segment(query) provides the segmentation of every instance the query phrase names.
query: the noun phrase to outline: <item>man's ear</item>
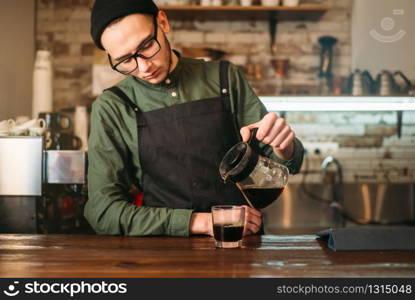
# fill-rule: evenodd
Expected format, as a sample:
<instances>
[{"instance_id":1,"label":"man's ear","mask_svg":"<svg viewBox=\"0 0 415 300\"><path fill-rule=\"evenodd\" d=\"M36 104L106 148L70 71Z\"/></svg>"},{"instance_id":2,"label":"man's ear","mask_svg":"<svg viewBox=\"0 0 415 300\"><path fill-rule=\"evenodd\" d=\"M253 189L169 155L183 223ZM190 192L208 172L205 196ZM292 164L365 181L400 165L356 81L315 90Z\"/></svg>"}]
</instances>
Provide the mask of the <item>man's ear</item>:
<instances>
[{"instance_id":1,"label":"man's ear","mask_svg":"<svg viewBox=\"0 0 415 300\"><path fill-rule=\"evenodd\" d=\"M158 13L157 18L158 24L164 33L166 33L170 32L171 28L169 23L168 18L165 12L161 10Z\"/></svg>"}]
</instances>

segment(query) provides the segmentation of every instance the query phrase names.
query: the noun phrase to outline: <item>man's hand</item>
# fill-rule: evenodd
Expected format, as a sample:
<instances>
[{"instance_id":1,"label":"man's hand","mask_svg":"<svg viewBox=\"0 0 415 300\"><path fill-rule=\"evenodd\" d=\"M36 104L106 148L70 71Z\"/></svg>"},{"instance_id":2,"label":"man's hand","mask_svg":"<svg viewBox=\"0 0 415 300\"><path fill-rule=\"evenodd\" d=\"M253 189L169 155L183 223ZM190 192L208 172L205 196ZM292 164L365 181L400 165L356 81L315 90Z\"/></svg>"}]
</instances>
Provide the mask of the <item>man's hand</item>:
<instances>
[{"instance_id":1,"label":"man's hand","mask_svg":"<svg viewBox=\"0 0 415 300\"><path fill-rule=\"evenodd\" d=\"M244 231L243 235L245 236L257 233L261 228L262 222L262 214L260 211L255 209L248 206L244 206L245 208L245 218Z\"/></svg>"},{"instance_id":2,"label":"man's hand","mask_svg":"<svg viewBox=\"0 0 415 300\"><path fill-rule=\"evenodd\" d=\"M189 230L191 235L192 234L204 234L208 235L213 236L213 230L212 217L211 213L192 213Z\"/></svg>"},{"instance_id":3,"label":"man's hand","mask_svg":"<svg viewBox=\"0 0 415 300\"><path fill-rule=\"evenodd\" d=\"M264 116L262 120L253 124L251 124L240 129L240 133L244 142L248 141L250 137L250 129L258 128L256 138L263 143L267 144L272 146L275 154L280 158L286 160L291 159L293 155L294 151L294 140L295 134L285 120L274 113L269 113Z\"/></svg>"},{"instance_id":4,"label":"man's hand","mask_svg":"<svg viewBox=\"0 0 415 300\"><path fill-rule=\"evenodd\" d=\"M190 224L190 234L203 234L213 236L213 232L212 215L211 213L193 213L191 217ZM257 233L260 229L262 224L262 213L255 209L251 208L247 206L243 206L245 207L245 213L244 236L253 234Z\"/></svg>"}]
</instances>

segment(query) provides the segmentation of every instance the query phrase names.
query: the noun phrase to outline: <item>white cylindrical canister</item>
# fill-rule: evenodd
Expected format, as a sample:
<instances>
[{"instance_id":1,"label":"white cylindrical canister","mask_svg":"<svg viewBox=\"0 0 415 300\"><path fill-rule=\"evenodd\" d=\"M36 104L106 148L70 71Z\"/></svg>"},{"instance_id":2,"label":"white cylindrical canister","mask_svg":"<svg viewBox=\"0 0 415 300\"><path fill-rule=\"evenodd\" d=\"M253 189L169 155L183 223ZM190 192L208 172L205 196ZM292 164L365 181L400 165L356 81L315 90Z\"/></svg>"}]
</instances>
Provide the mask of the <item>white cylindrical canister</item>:
<instances>
[{"instance_id":1,"label":"white cylindrical canister","mask_svg":"<svg viewBox=\"0 0 415 300\"><path fill-rule=\"evenodd\" d=\"M41 112L52 112L53 108L52 74L52 68L51 55L49 51L45 50L38 50L36 54L36 58L34 67L33 78L33 93L32 110L32 114L33 118L38 118L38 114Z\"/></svg>"}]
</instances>

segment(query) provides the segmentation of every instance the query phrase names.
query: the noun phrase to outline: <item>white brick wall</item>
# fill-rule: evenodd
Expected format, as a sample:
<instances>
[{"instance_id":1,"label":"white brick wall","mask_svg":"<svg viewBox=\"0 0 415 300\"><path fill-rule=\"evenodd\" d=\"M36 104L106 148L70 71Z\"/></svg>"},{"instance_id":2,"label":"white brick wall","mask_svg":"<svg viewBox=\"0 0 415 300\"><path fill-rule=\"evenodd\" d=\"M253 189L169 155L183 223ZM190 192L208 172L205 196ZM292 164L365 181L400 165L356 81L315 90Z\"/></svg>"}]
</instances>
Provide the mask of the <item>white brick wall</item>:
<instances>
[{"instance_id":1,"label":"white brick wall","mask_svg":"<svg viewBox=\"0 0 415 300\"><path fill-rule=\"evenodd\" d=\"M317 124L313 123L311 124L292 124L293 131L295 129L296 134L300 136L305 138L309 136L334 136L340 135L363 136L365 133L365 125L345 125L323 124Z\"/></svg>"},{"instance_id":2,"label":"white brick wall","mask_svg":"<svg viewBox=\"0 0 415 300\"><path fill-rule=\"evenodd\" d=\"M204 33L202 32L194 31L190 32L185 30L177 30L172 33L173 34L175 43L187 44L187 45L191 44L204 43Z\"/></svg>"},{"instance_id":3,"label":"white brick wall","mask_svg":"<svg viewBox=\"0 0 415 300\"><path fill-rule=\"evenodd\" d=\"M307 182L321 182L320 165L323 159L329 155L336 157L340 162L343 168L344 182L390 182L415 183L415 112L404 112L402 132L402 137L398 138L396 134L396 112L361 112L357 113L351 112L287 112L286 121L291 125L307 150L306 162L303 166L303 172L309 166L308 170L318 174L306 176ZM292 177L292 182L299 182L303 179L302 175ZM347 147L341 145L345 140L353 146ZM315 149L320 149L321 155L315 155ZM361 146L370 143L374 143L369 148Z\"/></svg>"}]
</instances>

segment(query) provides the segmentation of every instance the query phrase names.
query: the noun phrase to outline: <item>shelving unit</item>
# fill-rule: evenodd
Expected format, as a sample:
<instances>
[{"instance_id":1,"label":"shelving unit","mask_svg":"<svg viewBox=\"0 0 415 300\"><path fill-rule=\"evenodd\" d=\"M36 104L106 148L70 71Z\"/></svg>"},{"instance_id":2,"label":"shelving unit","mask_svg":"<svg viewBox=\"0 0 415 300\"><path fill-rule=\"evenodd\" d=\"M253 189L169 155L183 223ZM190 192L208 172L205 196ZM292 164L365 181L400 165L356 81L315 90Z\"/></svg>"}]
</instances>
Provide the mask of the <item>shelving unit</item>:
<instances>
[{"instance_id":1,"label":"shelving unit","mask_svg":"<svg viewBox=\"0 0 415 300\"><path fill-rule=\"evenodd\" d=\"M254 6L210 6L188 5L186 6L161 6L160 9L165 11L170 19L175 20L205 21L206 20L224 20L228 21L237 20L246 20L250 21L261 20L267 20L269 24L269 31L271 38L271 51L275 52L274 38L278 22L289 20L300 20L317 21L328 10L328 6L324 5L300 5L295 7L277 6L262 6L258 5Z\"/></svg>"},{"instance_id":2,"label":"shelving unit","mask_svg":"<svg viewBox=\"0 0 415 300\"><path fill-rule=\"evenodd\" d=\"M264 104L268 111L333 111L415 111L415 97L354 97L350 96L340 97L330 96L300 97L290 96L268 97L264 96L259 98Z\"/></svg>"},{"instance_id":3,"label":"shelving unit","mask_svg":"<svg viewBox=\"0 0 415 300\"><path fill-rule=\"evenodd\" d=\"M169 17L175 19L181 18L188 19L229 19L230 16L233 19L269 19L271 16L276 17L280 20L288 20L301 19L314 20L318 19L328 10L328 6L324 5L302 5L294 7L278 6L210 6L189 5L185 6L161 6L160 9L166 11Z\"/></svg>"}]
</instances>

